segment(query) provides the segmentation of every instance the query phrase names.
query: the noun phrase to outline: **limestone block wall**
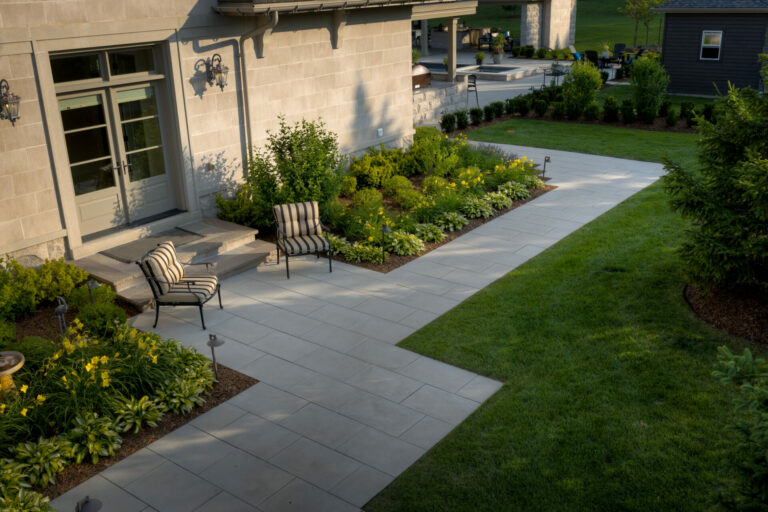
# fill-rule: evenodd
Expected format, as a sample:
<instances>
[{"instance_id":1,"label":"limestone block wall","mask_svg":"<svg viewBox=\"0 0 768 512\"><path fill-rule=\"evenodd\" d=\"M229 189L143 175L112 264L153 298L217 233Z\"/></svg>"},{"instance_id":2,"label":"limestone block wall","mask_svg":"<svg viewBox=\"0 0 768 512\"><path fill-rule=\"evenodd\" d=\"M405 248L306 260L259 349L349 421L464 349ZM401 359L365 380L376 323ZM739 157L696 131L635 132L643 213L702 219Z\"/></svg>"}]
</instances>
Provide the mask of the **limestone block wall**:
<instances>
[{"instance_id":1,"label":"limestone block wall","mask_svg":"<svg viewBox=\"0 0 768 512\"><path fill-rule=\"evenodd\" d=\"M521 45L533 45L536 48L543 47L555 49L566 48L575 42L576 18L576 8L577 0L545 0L522 5L521 28Z\"/></svg>"},{"instance_id":2,"label":"limestone block wall","mask_svg":"<svg viewBox=\"0 0 768 512\"><path fill-rule=\"evenodd\" d=\"M417 126L438 124L443 114L467 109L467 86L465 77L457 77L464 80L457 83L447 85L443 83L433 81L434 87L413 90L413 123ZM470 103L470 107L477 105Z\"/></svg>"},{"instance_id":3,"label":"limestone block wall","mask_svg":"<svg viewBox=\"0 0 768 512\"><path fill-rule=\"evenodd\" d=\"M539 2L535 3L523 4L521 7L521 45L525 46L531 45L539 49L541 42L541 23L543 11L542 3Z\"/></svg>"}]
</instances>

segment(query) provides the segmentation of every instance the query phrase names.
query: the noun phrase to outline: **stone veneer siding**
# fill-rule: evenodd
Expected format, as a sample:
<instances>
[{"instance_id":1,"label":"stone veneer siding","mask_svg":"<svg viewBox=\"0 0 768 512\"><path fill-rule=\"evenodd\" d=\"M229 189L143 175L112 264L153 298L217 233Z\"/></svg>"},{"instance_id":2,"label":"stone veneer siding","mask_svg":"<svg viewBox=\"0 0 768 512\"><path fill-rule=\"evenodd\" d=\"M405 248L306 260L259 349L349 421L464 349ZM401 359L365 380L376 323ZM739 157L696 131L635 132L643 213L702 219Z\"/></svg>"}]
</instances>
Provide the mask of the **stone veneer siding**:
<instances>
[{"instance_id":1,"label":"stone veneer siding","mask_svg":"<svg viewBox=\"0 0 768 512\"><path fill-rule=\"evenodd\" d=\"M443 114L462 110L468 110L467 103L467 90L466 77L458 76L460 82L446 86L438 81L439 87L430 87L413 90L413 121L415 126L432 125L439 124L440 119ZM469 108L476 106L473 92Z\"/></svg>"},{"instance_id":2,"label":"stone veneer siding","mask_svg":"<svg viewBox=\"0 0 768 512\"><path fill-rule=\"evenodd\" d=\"M238 52L239 36L255 27L256 17L222 17L211 10L216 0L135 0L131 2L106 2L102 0L26 0L2 3L0 10L0 77L8 80L13 91L22 97L21 117L13 128L8 121L0 121L0 253L33 254L42 258L63 256L74 209L74 196L48 60L49 52L157 43L166 49L165 73L172 100L170 120L177 140L163 142L176 148L179 209L214 214L213 196L242 180L243 158L247 151ZM332 13L281 15L275 30L264 38L264 56L257 56L252 39L245 42L253 146L262 146L269 131L279 128L279 114L289 123L322 117L328 129L337 133L342 151L352 153L379 143L400 144L411 139L413 130L410 61L410 7L348 11L337 50L331 44ZM223 91L206 83L199 63L217 52L230 69L228 85ZM79 235L67 244L81 245Z\"/></svg>"}]
</instances>

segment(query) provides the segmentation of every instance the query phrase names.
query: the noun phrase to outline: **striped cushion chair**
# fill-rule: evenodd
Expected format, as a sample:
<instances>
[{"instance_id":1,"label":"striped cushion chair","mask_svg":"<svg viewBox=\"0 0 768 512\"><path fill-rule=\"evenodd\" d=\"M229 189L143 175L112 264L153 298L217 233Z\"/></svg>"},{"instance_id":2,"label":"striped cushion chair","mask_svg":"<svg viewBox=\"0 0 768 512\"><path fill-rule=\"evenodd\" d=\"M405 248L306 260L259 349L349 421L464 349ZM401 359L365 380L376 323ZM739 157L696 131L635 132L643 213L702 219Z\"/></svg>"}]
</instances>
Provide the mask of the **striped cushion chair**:
<instances>
[{"instance_id":1,"label":"striped cushion chair","mask_svg":"<svg viewBox=\"0 0 768 512\"><path fill-rule=\"evenodd\" d=\"M276 241L278 260L278 265L281 250L285 256L287 278L290 279L288 257L306 254L316 254L318 259L321 252L328 252L329 272L332 272L332 256L330 248L330 243L327 237L329 229L320 222L318 205L316 201L272 206L276 228Z\"/></svg>"},{"instance_id":2,"label":"striped cushion chair","mask_svg":"<svg viewBox=\"0 0 768 512\"><path fill-rule=\"evenodd\" d=\"M215 275L195 276L185 276L185 267L203 265L210 271L211 263L183 265L178 261L174 246L171 240L160 244L154 249L145 254L137 263L146 277L154 297L156 315L153 327L157 326L160 305L181 306L197 306L200 311L202 326L206 330L203 314L203 305L218 294L220 309L222 305L218 279Z\"/></svg>"}]
</instances>

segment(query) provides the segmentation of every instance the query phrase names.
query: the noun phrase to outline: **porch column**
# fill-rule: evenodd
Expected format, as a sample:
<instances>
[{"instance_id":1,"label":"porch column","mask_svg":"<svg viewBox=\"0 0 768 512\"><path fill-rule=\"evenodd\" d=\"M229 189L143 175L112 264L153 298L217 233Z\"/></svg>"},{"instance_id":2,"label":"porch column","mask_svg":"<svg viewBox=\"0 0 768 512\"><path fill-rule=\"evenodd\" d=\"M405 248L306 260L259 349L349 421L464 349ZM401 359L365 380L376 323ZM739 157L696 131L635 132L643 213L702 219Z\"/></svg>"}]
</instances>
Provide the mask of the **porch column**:
<instances>
[{"instance_id":1,"label":"porch column","mask_svg":"<svg viewBox=\"0 0 768 512\"><path fill-rule=\"evenodd\" d=\"M421 34L421 52L422 56L429 56L429 20L420 20Z\"/></svg>"},{"instance_id":2,"label":"porch column","mask_svg":"<svg viewBox=\"0 0 768 512\"><path fill-rule=\"evenodd\" d=\"M449 82L454 82L456 77L457 39L457 17L451 17L446 20L447 21L449 37L448 38L448 63L447 70Z\"/></svg>"}]
</instances>

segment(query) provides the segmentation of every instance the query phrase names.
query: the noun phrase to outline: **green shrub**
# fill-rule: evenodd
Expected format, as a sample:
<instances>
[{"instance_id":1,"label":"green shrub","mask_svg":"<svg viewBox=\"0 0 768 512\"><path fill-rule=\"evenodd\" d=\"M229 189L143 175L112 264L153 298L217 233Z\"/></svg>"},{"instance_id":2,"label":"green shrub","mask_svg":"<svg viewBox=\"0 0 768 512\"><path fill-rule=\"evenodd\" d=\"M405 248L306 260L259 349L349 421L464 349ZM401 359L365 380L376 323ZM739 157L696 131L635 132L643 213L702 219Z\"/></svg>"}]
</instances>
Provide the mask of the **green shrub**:
<instances>
[{"instance_id":1,"label":"green shrub","mask_svg":"<svg viewBox=\"0 0 768 512\"><path fill-rule=\"evenodd\" d=\"M413 188L411 181L407 178L403 176L396 175L389 178L385 180L382 184L382 188L388 196L393 196L398 190L403 189L409 190Z\"/></svg>"},{"instance_id":2,"label":"green shrub","mask_svg":"<svg viewBox=\"0 0 768 512\"><path fill-rule=\"evenodd\" d=\"M5 512L56 512L49 504L49 498L30 490L22 489L12 492L5 492L0 495L0 511Z\"/></svg>"},{"instance_id":3,"label":"green shrub","mask_svg":"<svg viewBox=\"0 0 768 512\"><path fill-rule=\"evenodd\" d=\"M632 99L624 99L621 104L621 118L623 123L628 124L632 123L636 121L636 113Z\"/></svg>"},{"instance_id":4,"label":"green shrub","mask_svg":"<svg viewBox=\"0 0 768 512\"><path fill-rule=\"evenodd\" d=\"M527 188L533 190L541 188L544 186L544 182L537 176L530 174L524 174L518 178L519 182L520 183Z\"/></svg>"},{"instance_id":5,"label":"green shrub","mask_svg":"<svg viewBox=\"0 0 768 512\"><path fill-rule=\"evenodd\" d=\"M487 105L483 107L483 117L486 122L488 122L493 121L493 120L495 116L495 110L491 105Z\"/></svg>"},{"instance_id":6,"label":"green shrub","mask_svg":"<svg viewBox=\"0 0 768 512\"><path fill-rule=\"evenodd\" d=\"M419 50L414 48L413 50L412 48L412 65L415 65L414 66L418 64L422 56L420 51Z\"/></svg>"},{"instance_id":7,"label":"green shrub","mask_svg":"<svg viewBox=\"0 0 768 512\"><path fill-rule=\"evenodd\" d=\"M457 231L464 227L468 222L467 218L461 214L455 211L450 211L444 213L435 219L434 225L435 224L444 231Z\"/></svg>"},{"instance_id":8,"label":"green shrub","mask_svg":"<svg viewBox=\"0 0 768 512\"><path fill-rule=\"evenodd\" d=\"M455 190L462 194L471 193L469 194L479 195L485 190L485 174L480 168L473 166L461 170L456 175L450 186L455 188Z\"/></svg>"},{"instance_id":9,"label":"green shrub","mask_svg":"<svg viewBox=\"0 0 768 512\"><path fill-rule=\"evenodd\" d=\"M431 195L435 194L444 189L448 186L448 181L442 177L434 176L426 176L422 182L421 187L423 193L426 194Z\"/></svg>"},{"instance_id":10,"label":"green shrub","mask_svg":"<svg viewBox=\"0 0 768 512\"><path fill-rule=\"evenodd\" d=\"M514 46L510 48L510 53L512 57L517 57L521 55L522 49L520 46Z\"/></svg>"},{"instance_id":11,"label":"green shrub","mask_svg":"<svg viewBox=\"0 0 768 512\"><path fill-rule=\"evenodd\" d=\"M678 114L675 108L670 106L667 110L665 117L665 122L668 127L673 127L677 125L678 119Z\"/></svg>"},{"instance_id":12,"label":"green shrub","mask_svg":"<svg viewBox=\"0 0 768 512\"><path fill-rule=\"evenodd\" d=\"M552 118L556 120L563 120L566 115L566 108L564 102L552 102Z\"/></svg>"},{"instance_id":13,"label":"green shrub","mask_svg":"<svg viewBox=\"0 0 768 512\"><path fill-rule=\"evenodd\" d=\"M504 103L504 113L508 115L510 115L514 114L517 110L516 106L517 102L517 98L507 98Z\"/></svg>"},{"instance_id":14,"label":"green shrub","mask_svg":"<svg viewBox=\"0 0 768 512\"><path fill-rule=\"evenodd\" d=\"M330 233L328 236L332 254L345 254L347 250L350 245L346 238L338 236Z\"/></svg>"},{"instance_id":15,"label":"green shrub","mask_svg":"<svg viewBox=\"0 0 768 512\"><path fill-rule=\"evenodd\" d=\"M386 251L402 256L406 256L419 254L425 250L424 242L414 234L410 234L403 231L394 231L391 233L386 235L385 240L385 247Z\"/></svg>"},{"instance_id":16,"label":"green shrub","mask_svg":"<svg viewBox=\"0 0 768 512\"><path fill-rule=\"evenodd\" d=\"M322 121L311 122L304 120L290 127L281 116L279 131L268 133L268 141L264 148L252 151L248 160L248 170L245 183L238 187L233 198L226 198L220 193L216 199L219 217L232 222L255 227L271 227L274 223L272 205L309 201L319 201L322 214L328 204L338 196L341 171L345 160L340 154L336 135L326 130Z\"/></svg>"},{"instance_id":17,"label":"green shrub","mask_svg":"<svg viewBox=\"0 0 768 512\"><path fill-rule=\"evenodd\" d=\"M466 199L461 211L466 217L471 219L476 218L488 218L492 216L494 212L493 208L489 202L482 197L471 196Z\"/></svg>"},{"instance_id":18,"label":"green shrub","mask_svg":"<svg viewBox=\"0 0 768 512\"><path fill-rule=\"evenodd\" d=\"M537 116L542 117L545 115L549 107L549 103L543 99L538 99L533 102L533 108Z\"/></svg>"},{"instance_id":19,"label":"green shrub","mask_svg":"<svg viewBox=\"0 0 768 512\"><path fill-rule=\"evenodd\" d=\"M494 118L499 118L503 116L504 114L505 108L504 103L500 101L495 101L497 102L492 102L490 105L493 110L494 116Z\"/></svg>"},{"instance_id":20,"label":"green shrub","mask_svg":"<svg viewBox=\"0 0 768 512\"><path fill-rule=\"evenodd\" d=\"M470 109L469 114L470 112L470 118L472 126L477 126L481 124L484 114L483 109L476 107Z\"/></svg>"},{"instance_id":21,"label":"green shrub","mask_svg":"<svg viewBox=\"0 0 768 512\"><path fill-rule=\"evenodd\" d=\"M495 210L503 210L509 208L514 202L512 198L501 192L489 192L484 196L484 200Z\"/></svg>"},{"instance_id":22,"label":"green shrub","mask_svg":"<svg viewBox=\"0 0 768 512\"><path fill-rule=\"evenodd\" d=\"M664 98L669 81L669 77L660 63L656 59L642 58L633 60L630 81L633 87L633 94L634 104L643 122L650 124L654 122Z\"/></svg>"},{"instance_id":23,"label":"green shrub","mask_svg":"<svg viewBox=\"0 0 768 512\"><path fill-rule=\"evenodd\" d=\"M764 158L768 153L768 140L764 135L768 130L768 99L749 88L741 90L733 88L717 104L719 122L714 124L699 118L698 139L700 169L684 169L672 162L666 163L668 174L663 178L666 188L672 197L672 206L694 222L680 250L689 278L702 285L724 284L750 286L768 290L768 251L765 244L768 239L768 161Z\"/></svg>"},{"instance_id":24,"label":"green shrub","mask_svg":"<svg viewBox=\"0 0 768 512\"><path fill-rule=\"evenodd\" d=\"M680 108L680 119L686 120L695 117L695 104L690 101L682 101Z\"/></svg>"},{"instance_id":25,"label":"green shrub","mask_svg":"<svg viewBox=\"0 0 768 512\"><path fill-rule=\"evenodd\" d=\"M444 113L441 117L440 122L440 126L442 131L446 133L452 133L456 128L456 116L452 113Z\"/></svg>"},{"instance_id":26,"label":"green shrub","mask_svg":"<svg viewBox=\"0 0 768 512\"><path fill-rule=\"evenodd\" d=\"M543 59L547 57L549 52L549 48L539 47L535 52L535 57L539 59Z\"/></svg>"},{"instance_id":27,"label":"green shrub","mask_svg":"<svg viewBox=\"0 0 768 512\"><path fill-rule=\"evenodd\" d=\"M171 412L187 414L195 407L201 405L205 402L203 395L205 389L200 383L195 380L178 377L167 381L159 392L156 400L157 404Z\"/></svg>"},{"instance_id":28,"label":"green shrub","mask_svg":"<svg viewBox=\"0 0 768 512\"><path fill-rule=\"evenodd\" d=\"M344 197L351 197L355 192L357 188L357 179L353 176L349 175L345 175L341 177L340 190L340 195Z\"/></svg>"},{"instance_id":29,"label":"green shrub","mask_svg":"<svg viewBox=\"0 0 768 512\"><path fill-rule=\"evenodd\" d=\"M603 121L611 123L614 123L619 121L620 106L616 98L612 96L608 96L604 101L603 110Z\"/></svg>"},{"instance_id":30,"label":"green shrub","mask_svg":"<svg viewBox=\"0 0 768 512\"><path fill-rule=\"evenodd\" d=\"M396 159L390 158L390 153L383 146L378 150L372 148L360 158L353 158L349 171L351 175L355 177L360 187L368 187L379 188L384 180L396 174L398 169Z\"/></svg>"},{"instance_id":31,"label":"green shrub","mask_svg":"<svg viewBox=\"0 0 768 512\"><path fill-rule=\"evenodd\" d=\"M509 198L514 201L525 199L529 197L530 193L527 187L521 183L517 182L508 182L498 187L498 192Z\"/></svg>"},{"instance_id":32,"label":"green shrub","mask_svg":"<svg viewBox=\"0 0 768 512\"><path fill-rule=\"evenodd\" d=\"M609 74L607 71L601 71L600 74L601 80L604 85L608 80L610 75Z\"/></svg>"},{"instance_id":33,"label":"green shrub","mask_svg":"<svg viewBox=\"0 0 768 512\"><path fill-rule=\"evenodd\" d=\"M705 120L709 122L715 122L715 117L714 112L715 114L714 104L710 103L706 104L705 104L703 109L702 114Z\"/></svg>"},{"instance_id":34,"label":"green shrub","mask_svg":"<svg viewBox=\"0 0 768 512\"><path fill-rule=\"evenodd\" d=\"M588 121L595 121L599 118L600 112L600 106L597 101L593 101L588 105L584 111L584 119Z\"/></svg>"},{"instance_id":35,"label":"green shrub","mask_svg":"<svg viewBox=\"0 0 768 512\"><path fill-rule=\"evenodd\" d=\"M88 273L81 269L77 268L74 264L65 262L63 258L54 260L47 260L35 271L37 279L37 302L53 302L57 296L65 297L71 294L74 289L88 278Z\"/></svg>"},{"instance_id":36,"label":"green shrub","mask_svg":"<svg viewBox=\"0 0 768 512\"><path fill-rule=\"evenodd\" d=\"M456 126L458 130L465 130L468 126L468 116L467 111L461 110L454 113L456 120Z\"/></svg>"},{"instance_id":37,"label":"green shrub","mask_svg":"<svg viewBox=\"0 0 768 512\"><path fill-rule=\"evenodd\" d=\"M57 475L65 468L72 449L71 444L68 440L59 437L46 439L41 437L37 442L26 442L18 444L13 450L17 462L24 465L25 474L30 484L34 486L44 487L55 483Z\"/></svg>"},{"instance_id":38,"label":"green shrub","mask_svg":"<svg viewBox=\"0 0 768 512\"><path fill-rule=\"evenodd\" d=\"M115 330L115 322L122 325L126 320L126 315L123 309L111 303L89 303L80 309L78 313L78 317L87 332L97 337L110 337Z\"/></svg>"},{"instance_id":39,"label":"green shrub","mask_svg":"<svg viewBox=\"0 0 768 512\"><path fill-rule=\"evenodd\" d=\"M133 397L120 399L116 405L114 412L116 416L115 423L119 432L128 432L132 430L135 434L145 426L155 428L163 417L164 409L161 405L150 399L146 395L138 399Z\"/></svg>"},{"instance_id":40,"label":"green shrub","mask_svg":"<svg viewBox=\"0 0 768 512\"><path fill-rule=\"evenodd\" d=\"M445 175L458 165L459 161L456 145L453 141L447 139L435 128L416 128L413 145L409 149L403 160L401 171L397 173L407 176L420 174L425 175Z\"/></svg>"},{"instance_id":41,"label":"green shrub","mask_svg":"<svg viewBox=\"0 0 768 512\"><path fill-rule=\"evenodd\" d=\"M8 344L16 341L16 325L17 324L0 319L0 346L8 346Z\"/></svg>"},{"instance_id":42,"label":"green shrub","mask_svg":"<svg viewBox=\"0 0 768 512\"><path fill-rule=\"evenodd\" d=\"M94 303L114 303L117 297L116 293L111 286L103 284L97 288L89 291L87 284L78 287L72 291L66 299L68 307L74 310L78 311L86 306L91 304L91 296Z\"/></svg>"},{"instance_id":43,"label":"green shrub","mask_svg":"<svg viewBox=\"0 0 768 512\"><path fill-rule=\"evenodd\" d=\"M393 197L394 201L402 208L408 210L414 207L423 199L423 195L419 192L413 189L400 189L396 191Z\"/></svg>"},{"instance_id":44,"label":"green shrub","mask_svg":"<svg viewBox=\"0 0 768 512\"><path fill-rule=\"evenodd\" d=\"M520 114L522 117L526 117L529 113L531 109L531 105L530 101L526 98L520 97L516 104L516 112Z\"/></svg>"},{"instance_id":45,"label":"green shrub","mask_svg":"<svg viewBox=\"0 0 768 512\"><path fill-rule=\"evenodd\" d=\"M356 242L347 248L345 255L346 260L353 263L364 262L370 262L375 264L379 264L383 263L385 256L380 247L360 243Z\"/></svg>"},{"instance_id":46,"label":"green shrub","mask_svg":"<svg viewBox=\"0 0 768 512\"><path fill-rule=\"evenodd\" d=\"M364 205L372 205L377 207L381 205L383 200L383 196L382 193L375 189L369 188L359 189L353 196L352 203L357 206Z\"/></svg>"},{"instance_id":47,"label":"green shrub","mask_svg":"<svg viewBox=\"0 0 768 512\"><path fill-rule=\"evenodd\" d=\"M91 462L96 464L101 457L114 457L115 453L122 445L122 439L118 433L114 420L107 416L99 416L96 412L86 413L83 417L78 416L75 420L74 427L67 432L67 437L72 444L72 457L77 464L81 463L89 457Z\"/></svg>"},{"instance_id":48,"label":"green shrub","mask_svg":"<svg viewBox=\"0 0 768 512\"><path fill-rule=\"evenodd\" d=\"M576 62L571 66L570 70L563 80L562 90L564 107L572 119L578 118L584 110L586 106L597 99L597 94L602 84L600 73L593 64L586 62Z\"/></svg>"},{"instance_id":49,"label":"green shrub","mask_svg":"<svg viewBox=\"0 0 768 512\"><path fill-rule=\"evenodd\" d=\"M425 242L432 243L437 243L442 241L446 235L440 227L434 224L428 223L424 223L420 224L417 224L415 228L415 235Z\"/></svg>"},{"instance_id":50,"label":"green shrub","mask_svg":"<svg viewBox=\"0 0 768 512\"><path fill-rule=\"evenodd\" d=\"M527 58L532 58L537 50L531 45L528 45L523 47L522 51L522 55Z\"/></svg>"},{"instance_id":51,"label":"green shrub","mask_svg":"<svg viewBox=\"0 0 768 512\"><path fill-rule=\"evenodd\" d=\"M666 118L668 114L669 109L671 108L672 104L670 100L665 98L666 99L663 99L659 107L659 111L658 113L659 117Z\"/></svg>"}]
</instances>

